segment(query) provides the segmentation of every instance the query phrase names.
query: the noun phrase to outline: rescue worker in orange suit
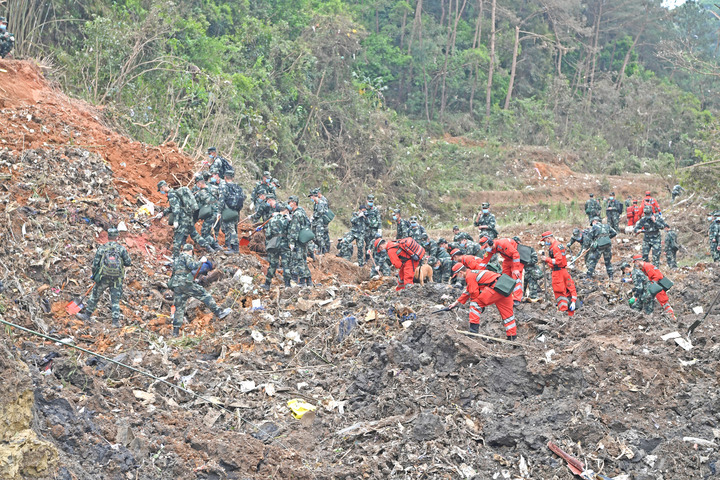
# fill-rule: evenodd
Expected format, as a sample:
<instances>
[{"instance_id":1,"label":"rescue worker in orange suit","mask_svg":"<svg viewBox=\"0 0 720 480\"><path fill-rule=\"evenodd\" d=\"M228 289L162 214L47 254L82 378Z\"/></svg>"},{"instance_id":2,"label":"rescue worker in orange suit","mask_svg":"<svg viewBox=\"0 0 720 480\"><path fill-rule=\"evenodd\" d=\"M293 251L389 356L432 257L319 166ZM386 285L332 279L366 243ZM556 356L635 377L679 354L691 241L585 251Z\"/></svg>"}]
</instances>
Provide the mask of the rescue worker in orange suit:
<instances>
[{"instance_id":1,"label":"rescue worker in orange suit","mask_svg":"<svg viewBox=\"0 0 720 480\"><path fill-rule=\"evenodd\" d=\"M639 219L642 213L642 209L638 205L637 200L633 200L631 205L628 206L626 212L627 221L627 225L633 227Z\"/></svg>"},{"instance_id":2,"label":"rescue worker in orange suit","mask_svg":"<svg viewBox=\"0 0 720 480\"><path fill-rule=\"evenodd\" d=\"M454 249L451 253L451 257L454 262L459 263L468 268L472 270L481 270L482 264L482 260L478 257L471 255L465 255L458 249Z\"/></svg>"},{"instance_id":3,"label":"rescue worker in orange suit","mask_svg":"<svg viewBox=\"0 0 720 480\"><path fill-rule=\"evenodd\" d=\"M558 310L562 312L567 312L569 316L573 316L576 308L577 296L575 285L567 269L567 262L564 245L558 242L550 231L547 231L542 234L542 240L548 251L548 255L541 257L542 261L546 262L552 271L552 287L557 303Z\"/></svg>"},{"instance_id":4,"label":"rescue worker in orange suit","mask_svg":"<svg viewBox=\"0 0 720 480\"><path fill-rule=\"evenodd\" d=\"M643 261L642 255L638 254L631 257L636 267L640 268L645 274L651 282L656 282L664 278L664 276L659 269L649 262ZM669 302L669 298L665 290L663 290L656 294L655 298L657 299L663 308L665 313L674 320L677 320L674 311Z\"/></svg>"},{"instance_id":5,"label":"rescue worker in orange suit","mask_svg":"<svg viewBox=\"0 0 720 480\"><path fill-rule=\"evenodd\" d=\"M507 339L511 341L516 340L517 332L512 296L506 297L493 288L501 274L485 270L470 270L458 262L453 268L455 276L464 273L466 288L462 295L452 304L447 308L451 309L470 300L469 325L469 331L478 334L480 315L486 307L494 304L497 308L503 321Z\"/></svg>"},{"instance_id":6,"label":"rescue worker in orange suit","mask_svg":"<svg viewBox=\"0 0 720 480\"><path fill-rule=\"evenodd\" d=\"M499 253L503 258L502 269L502 273L509 275L516 280L516 286L512 295L515 306L521 302L523 290L522 277L523 264L520 261L520 256L517 248L517 244L514 240L506 238L491 240L486 237L482 237L478 243L487 253L480 263L480 269L486 269L494 254Z\"/></svg>"},{"instance_id":7,"label":"rescue worker in orange suit","mask_svg":"<svg viewBox=\"0 0 720 480\"><path fill-rule=\"evenodd\" d=\"M377 250L385 250L391 263L398 269L398 284L395 291L403 290L407 285L413 284L415 269L420 265L420 261L425 255L425 249L413 239L409 237L394 241L389 242L382 240L377 247Z\"/></svg>"},{"instance_id":8,"label":"rescue worker in orange suit","mask_svg":"<svg viewBox=\"0 0 720 480\"><path fill-rule=\"evenodd\" d=\"M650 191L645 191L645 197L642 207L648 205L652 207L652 212L654 215L661 214L661 210L659 204L656 199L653 198Z\"/></svg>"}]
</instances>

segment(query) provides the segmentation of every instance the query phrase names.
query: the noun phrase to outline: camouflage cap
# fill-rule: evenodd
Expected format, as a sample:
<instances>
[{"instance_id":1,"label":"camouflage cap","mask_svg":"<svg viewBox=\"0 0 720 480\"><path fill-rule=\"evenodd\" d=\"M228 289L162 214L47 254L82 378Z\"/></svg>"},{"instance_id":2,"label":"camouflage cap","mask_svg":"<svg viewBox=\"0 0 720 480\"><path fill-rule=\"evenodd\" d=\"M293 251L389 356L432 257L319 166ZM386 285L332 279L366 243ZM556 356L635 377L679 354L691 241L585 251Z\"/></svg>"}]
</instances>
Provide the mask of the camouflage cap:
<instances>
[{"instance_id":1,"label":"camouflage cap","mask_svg":"<svg viewBox=\"0 0 720 480\"><path fill-rule=\"evenodd\" d=\"M448 243L446 239L444 237L440 237L437 242L439 245L442 244L446 244Z\"/></svg>"},{"instance_id":2,"label":"camouflage cap","mask_svg":"<svg viewBox=\"0 0 720 480\"><path fill-rule=\"evenodd\" d=\"M375 198L376 197L372 194L368 194L367 196L367 200L374 200Z\"/></svg>"},{"instance_id":3,"label":"camouflage cap","mask_svg":"<svg viewBox=\"0 0 720 480\"><path fill-rule=\"evenodd\" d=\"M574 228L573 231L572 237L577 238L580 236L580 232L581 233L579 228Z\"/></svg>"},{"instance_id":4,"label":"camouflage cap","mask_svg":"<svg viewBox=\"0 0 720 480\"><path fill-rule=\"evenodd\" d=\"M213 146L212 146L210 147L209 147L207 151L208 153L212 152L216 152L217 150L217 148Z\"/></svg>"},{"instance_id":5,"label":"camouflage cap","mask_svg":"<svg viewBox=\"0 0 720 480\"><path fill-rule=\"evenodd\" d=\"M288 199L288 203L289 203L293 202L297 204L299 203L299 199L298 196L294 195L290 195Z\"/></svg>"},{"instance_id":6,"label":"camouflage cap","mask_svg":"<svg viewBox=\"0 0 720 480\"><path fill-rule=\"evenodd\" d=\"M416 221L416 223L418 219L417 216L411 216L410 219L411 223L412 221Z\"/></svg>"},{"instance_id":7,"label":"camouflage cap","mask_svg":"<svg viewBox=\"0 0 720 480\"><path fill-rule=\"evenodd\" d=\"M437 263L437 258L433 257L435 256L430 256L429 258L428 256L427 263L430 265L435 265L433 264Z\"/></svg>"},{"instance_id":8,"label":"camouflage cap","mask_svg":"<svg viewBox=\"0 0 720 480\"><path fill-rule=\"evenodd\" d=\"M271 181L271 183L275 184L277 186L281 185L280 184L279 180L275 178L272 178Z\"/></svg>"},{"instance_id":9,"label":"camouflage cap","mask_svg":"<svg viewBox=\"0 0 720 480\"><path fill-rule=\"evenodd\" d=\"M212 175L209 171L205 171L202 173L202 177L206 180L210 179L212 176Z\"/></svg>"},{"instance_id":10,"label":"camouflage cap","mask_svg":"<svg viewBox=\"0 0 720 480\"><path fill-rule=\"evenodd\" d=\"M227 170L224 174L224 178L233 178L235 177L235 173L234 170Z\"/></svg>"},{"instance_id":11,"label":"camouflage cap","mask_svg":"<svg viewBox=\"0 0 720 480\"><path fill-rule=\"evenodd\" d=\"M600 217L596 216L595 216L591 218L590 222L592 225L592 222L596 221L601 222L601 221Z\"/></svg>"},{"instance_id":12,"label":"camouflage cap","mask_svg":"<svg viewBox=\"0 0 720 480\"><path fill-rule=\"evenodd\" d=\"M270 192L264 194L265 196L265 200L274 199L276 199L276 195L274 193Z\"/></svg>"},{"instance_id":13,"label":"camouflage cap","mask_svg":"<svg viewBox=\"0 0 720 480\"><path fill-rule=\"evenodd\" d=\"M610 195L611 196L615 196L615 192L611 192Z\"/></svg>"},{"instance_id":14,"label":"camouflage cap","mask_svg":"<svg viewBox=\"0 0 720 480\"><path fill-rule=\"evenodd\" d=\"M268 171L264 171L263 174L264 177L271 177L271 173Z\"/></svg>"},{"instance_id":15,"label":"camouflage cap","mask_svg":"<svg viewBox=\"0 0 720 480\"><path fill-rule=\"evenodd\" d=\"M482 203L481 207L484 208L489 208L490 206L491 205L487 202L483 202L485 203Z\"/></svg>"},{"instance_id":16,"label":"camouflage cap","mask_svg":"<svg viewBox=\"0 0 720 480\"><path fill-rule=\"evenodd\" d=\"M166 181L164 180L162 180L158 182L157 186L157 190L159 191L164 187L168 185Z\"/></svg>"},{"instance_id":17,"label":"camouflage cap","mask_svg":"<svg viewBox=\"0 0 720 480\"><path fill-rule=\"evenodd\" d=\"M183 245L182 250L183 251L192 251L193 249L193 248L192 244L187 243Z\"/></svg>"},{"instance_id":18,"label":"camouflage cap","mask_svg":"<svg viewBox=\"0 0 720 480\"><path fill-rule=\"evenodd\" d=\"M107 230L108 238L116 238L119 236L119 232L117 229L117 228L112 227Z\"/></svg>"},{"instance_id":19,"label":"camouflage cap","mask_svg":"<svg viewBox=\"0 0 720 480\"><path fill-rule=\"evenodd\" d=\"M276 205L276 209L279 211L285 210L289 210L289 208L287 204L283 202L278 202Z\"/></svg>"},{"instance_id":20,"label":"camouflage cap","mask_svg":"<svg viewBox=\"0 0 720 480\"><path fill-rule=\"evenodd\" d=\"M460 230L458 225L454 225L452 229L453 231Z\"/></svg>"},{"instance_id":21,"label":"camouflage cap","mask_svg":"<svg viewBox=\"0 0 720 480\"><path fill-rule=\"evenodd\" d=\"M398 208L394 209L393 208L393 213L398 214L402 213L400 212L402 211Z\"/></svg>"},{"instance_id":22,"label":"camouflage cap","mask_svg":"<svg viewBox=\"0 0 720 480\"><path fill-rule=\"evenodd\" d=\"M589 197L593 198L591 197L594 197L594 193L590 193L589 196Z\"/></svg>"},{"instance_id":23,"label":"camouflage cap","mask_svg":"<svg viewBox=\"0 0 720 480\"><path fill-rule=\"evenodd\" d=\"M204 175L200 174L197 174L194 179L195 183L204 182L205 180Z\"/></svg>"},{"instance_id":24,"label":"camouflage cap","mask_svg":"<svg viewBox=\"0 0 720 480\"><path fill-rule=\"evenodd\" d=\"M643 209L643 211L645 214L652 213L652 207L648 205L646 205Z\"/></svg>"},{"instance_id":25,"label":"camouflage cap","mask_svg":"<svg viewBox=\"0 0 720 480\"><path fill-rule=\"evenodd\" d=\"M625 261L621 263L620 268L621 271L625 269L630 267L630 263L626 261Z\"/></svg>"},{"instance_id":26,"label":"camouflage cap","mask_svg":"<svg viewBox=\"0 0 720 480\"><path fill-rule=\"evenodd\" d=\"M7 19L4 17L0 16L0 22L4 22L7 23Z\"/></svg>"},{"instance_id":27,"label":"camouflage cap","mask_svg":"<svg viewBox=\"0 0 720 480\"><path fill-rule=\"evenodd\" d=\"M358 208L360 209L358 210L367 210L367 205L364 203L360 203L362 204L359 204Z\"/></svg>"},{"instance_id":28,"label":"camouflage cap","mask_svg":"<svg viewBox=\"0 0 720 480\"><path fill-rule=\"evenodd\" d=\"M720 210L717 210L713 212L712 215L718 217L716 216L720 216Z\"/></svg>"},{"instance_id":29,"label":"camouflage cap","mask_svg":"<svg viewBox=\"0 0 720 480\"><path fill-rule=\"evenodd\" d=\"M422 233L420 237L421 240L428 240L429 238L429 237L427 233Z\"/></svg>"}]
</instances>

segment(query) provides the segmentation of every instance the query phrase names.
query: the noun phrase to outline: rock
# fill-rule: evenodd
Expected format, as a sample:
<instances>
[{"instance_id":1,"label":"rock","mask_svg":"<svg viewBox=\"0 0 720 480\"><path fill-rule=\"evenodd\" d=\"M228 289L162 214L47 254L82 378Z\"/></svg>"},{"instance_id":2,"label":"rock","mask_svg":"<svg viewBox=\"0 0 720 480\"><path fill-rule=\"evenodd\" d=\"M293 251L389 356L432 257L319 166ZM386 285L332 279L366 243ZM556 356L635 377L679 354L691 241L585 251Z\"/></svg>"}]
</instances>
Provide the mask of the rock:
<instances>
[{"instance_id":1,"label":"rock","mask_svg":"<svg viewBox=\"0 0 720 480\"><path fill-rule=\"evenodd\" d=\"M440 417L430 413L421 413L413 423L412 437L417 441L426 441L435 439L445 434L445 429L443 421Z\"/></svg>"}]
</instances>

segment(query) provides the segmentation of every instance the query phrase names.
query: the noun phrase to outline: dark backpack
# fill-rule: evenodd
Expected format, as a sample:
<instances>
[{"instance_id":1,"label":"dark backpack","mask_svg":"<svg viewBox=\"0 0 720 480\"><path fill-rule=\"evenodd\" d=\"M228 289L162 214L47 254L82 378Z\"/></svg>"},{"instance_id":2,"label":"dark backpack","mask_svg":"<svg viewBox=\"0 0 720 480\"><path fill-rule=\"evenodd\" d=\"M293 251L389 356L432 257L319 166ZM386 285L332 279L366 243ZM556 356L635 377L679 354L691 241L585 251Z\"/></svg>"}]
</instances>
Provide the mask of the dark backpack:
<instances>
[{"instance_id":1,"label":"dark backpack","mask_svg":"<svg viewBox=\"0 0 720 480\"><path fill-rule=\"evenodd\" d=\"M240 211L243 207L246 197L243 190L239 185L232 183L226 185L227 191L228 191L225 202L227 207L235 211Z\"/></svg>"},{"instance_id":2,"label":"dark backpack","mask_svg":"<svg viewBox=\"0 0 720 480\"><path fill-rule=\"evenodd\" d=\"M221 179L225 178L226 173L231 172L234 174L234 168L230 162L226 159L224 157L220 157L221 162L221 166L219 174Z\"/></svg>"},{"instance_id":3,"label":"dark backpack","mask_svg":"<svg viewBox=\"0 0 720 480\"><path fill-rule=\"evenodd\" d=\"M123 277L124 265L119 249L113 246L104 251L100 263L97 279L114 279Z\"/></svg>"},{"instance_id":4,"label":"dark backpack","mask_svg":"<svg viewBox=\"0 0 720 480\"><path fill-rule=\"evenodd\" d=\"M193 214L198 211L199 207L196 200L194 196L188 187L183 186L175 190L183 206L183 208Z\"/></svg>"}]
</instances>

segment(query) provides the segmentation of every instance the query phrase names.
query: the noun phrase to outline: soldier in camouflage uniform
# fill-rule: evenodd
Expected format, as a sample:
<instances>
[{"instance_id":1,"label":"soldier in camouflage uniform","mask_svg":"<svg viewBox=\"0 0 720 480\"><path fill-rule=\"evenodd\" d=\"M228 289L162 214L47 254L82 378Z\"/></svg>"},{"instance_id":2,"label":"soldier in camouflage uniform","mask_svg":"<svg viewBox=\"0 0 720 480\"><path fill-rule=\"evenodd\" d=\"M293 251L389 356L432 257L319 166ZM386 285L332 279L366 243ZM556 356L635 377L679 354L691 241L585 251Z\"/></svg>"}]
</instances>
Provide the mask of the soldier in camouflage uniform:
<instances>
[{"instance_id":1,"label":"soldier in camouflage uniform","mask_svg":"<svg viewBox=\"0 0 720 480\"><path fill-rule=\"evenodd\" d=\"M483 258L485 253L478 243L467 239L468 238L463 237L460 241L460 250L466 255L470 255Z\"/></svg>"},{"instance_id":2,"label":"soldier in camouflage uniform","mask_svg":"<svg viewBox=\"0 0 720 480\"><path fill-rule=\"evenodd\" d=\"M271 192L274 193L270 184L272 180L271 175L269 171L265 171L263 174L262 180L257 182L251 194L251 200L254 205L257 205L257 201L260 194L263 193L267 194Z\"/></svg>"},{"instance_id":3,"label":"soldier in camouflage uniform","mask_svg":"<svg viewBox=\"0 0 720 480\"><path fill-rule=\"evenodd\" d=\"M465 238L470 241L473 241L473 237L469 234L465 232L461 232L459 226L455 225L454 227L453 225L453 236L454 234L453 242L459 244L463 238Z\"/></svg>"},{"instance_id":4,"label":"soldier in camouflage uniform","mask_svg":"<svg viewBox=\"0 0 720 480\"><path fill-rule=\"evenodd\" d=\"M381 236L373 241L371 250L374 264L371 270L371 277L378 275L387 276L391 276L393 267L386 250L377 248L382 240Z\"/></svg>"},{"instance_id":5,"label":"soldier in camouflage uniform","mask_svg":"<svg viewBox=\"0 0 720 480\"><path fill-rule=\"evenodd\" d=\"M650 282L647 276L639 266L631 267L629 263L623 262L620 267L624 275L631 274L631 279L624 277L621 282L626 283L632 281L633 285L633 295L634 301L630 307L637 310L643 311L647 314L653 313L654 309L654 299L649 291Z\"/></svg>"},{"instance_id":6,"label":"soldier in camouflage uniform","mask_svg":"<svg viewBox=\"0 0 720 480\"><path fill-rule=\"evenodd\" d=\"M680 247L677 237L677 231L670 229L672 230L667 231L665 238L665 251L667 262L669 267L674 269L677 268L676 254Z\"/></svg>"},{"instance_id":7,"label":"soldier in camouflage uniform","mask_svg":"<svg viewBox=\"0 0 720 480\"><path fill-rule=\"evenodd\" d=\"M708 231L709 239L709 243L712 256L714 262L720 262L720 211L714 211L713 214L714 219L710 226Z\"/></svg>"},{"instance_id":8,"label":"soldier in camouflage uniform","mask_svg":"<svg viewBox=\"0 0 720 480\"><path fill-rule=\"evenodd\" d=\"M452 269L455 262L449 257L439 258L433 256L428 259L428 263L433 269L433 279L435 283L449 284L453 274Z\"/></svg>"},{"instance_id":9,"label":"soldier in camouflage uniform","mask_svg":"<svg viewBox=\"0 0 720 480\"><path fill-rule=\"evenodd\" d=\"M89 321L104 291L109 288L111 303L112 326L119 327L121 313L119 303L123 293L123 281L125 273L125 267L129 267L132 263L129 255L124 246L120 245L117 241L120 232L115 228L109 228L108 233L108 242L99 247L94 258L92 268L92 279L95 283L85 308L85 312L76 315L81 321Z\"/></svg>"},{"instance_id":10,"label":"soldier in camouflage uniform","mask_svg":"<svg viewBox=\"0 0 720 480\"><path fill-rule=\"evenodd\" d=\"M527 289L528 295L528 300L532 302L538 301L539 283L543 278L543 272L539 264L539 258L536 249L529 247L531 249L530 262L524 265L524 277L523 294ZM512 238L514 239L518 245L522 244L518 236Z\"/></svg>"},{"instance_id":11,"label":"soldier in camouflage uniform","mask_svg":"<svg viewBox=\"0 0 720 480\"><path fill-rule=\"evenodd\" d=\"M381 215L379 209L374 204L375 197L372 193L367 196L367 208L366 212L367 228L365 235L365 244L368 249L377 236L377 234L380 230L381 224ZM369 255L366 254L365 260L369 261Z\"/></svg>"},{"instance_id":12,"label":"soldier in camouflage uniform","mask_svg":"<svg viewBox=\"0 0 720 480\"><path fill-rule=\"evenodd\" d=\"M14 47L15 41L15 36L7 31L7 21L5 17L0 17L0 58L4 58L11 52Z\"/></svg>"},{"instance_id":13,"label":"soldier in camouflage uniform","mask_svg":"<svg viewBox=\"0 0 720 480\"><path fill-rule=\"evenodd\" d=\"M192 257L193 247L189 244L185 244L182 248L182 254L174 259L172 276L167 286L172 289L174 294L174 305L176 309L173 319L173 336L178 336L180 327L183 326L186 303L189 298L197 298L203 303L220 319L225 318L233 311L229 308L221 310L212 297L204 288L195 281L196 275L203 263L207 261L206 257L201 258L199 262Z\"/></svg>"},{"instance_id":14,"label":"soldier in camouflage uniform","mask_svg":"<svg viewBox=\"0 0 720 480\"><path fill-rule=\"evenodd\" d=\"M277 204L275 195L271 193L260 193L257 202L255 205L255 213L250 216L251 221L254 223L263 223L271 218L272 216L277 210L276 206Z\"/></svg>"},{"instance_id":15,"label":"soldier in camouflage uniform","mask_svg":"<svg viewBox=\"0 0 720 480\"><path fill-rule=\"evenodd\" d=\"M607 222L610 227L617 232L619 232L619 220L621 215L623 211L623 203L615 198L614 192L612 192L609 197L606 201L606 210Z\"/></svg>"},{"instance_id":16,"label":"soldier in camouflage uniform","mask_svg":"<svg viewBox=\"0 0 720 480\"><path fill-rule=\"evenodd\" d=\"M239 240L237 232L237 228L239 221L239 217L228 221L224 220L221 212L220 217L221 228L225 236L225 247L229 247L230 252L239 253ZM230 208L228 204L231 198L233 189L240 187L234 183L234 172L230 172L225 174L225 181L220 186L220 202L221 208Z\"/></svg>"},{"instance_id":17,"label":"soldier in camouflage uniform","mask_svg":"<svg viewBox=\"0 0 720 480\"><path fill-rule=\"evenodd\" d=\"M221 227L220 223L217 219L222 210L220 195L220 185L225 182L219 178L219 173L211 174L207 172L210 177L207 183L207 189L210 194L213 208L212 211L212 219L202 223L201 236L207 241L211 243L214 249L218 251L222 250L222 247L218 244L217 239Z\"/></svg>"},{"instance_id":18,"label":"soldier in camouflage uniform","mask_svg":"<svg viewBox=\"0 0 720 480\"><path fill-rule=\"evenodd\" d=\"M217 174L221 178L225 178L227 173L231 173L234 175L235 171L231 163L226 159L218 154L216 147L210 147L208 150L210 165L209 170L211 174Z\"/></svg>"},{"instance_id":19,"label":"soldier in camouflage uniform","mask_svg":"<svg viewBox=\"0 0 720 480\"><path fill-rule=\"evenodd\" d=\"M671 203L673 203L677 197L681 195L685 190L681 185L677 184L673 188L671 192Z\"/></svg>"},{"instance_id":20,"label":"soldier in camouflage uniform","mask_svg":"<svg viewBox=\"0 0 720 480\"><path fill-rule=\"evenodd\" d=\"M290 269L285 267L290 263L289 252L290 254L288 239L289 217L289 210L287 205L282 203L277 206L278 213L274 213L267 225L265 229L266 240L265 244L268 257L269 265L267 271L265 283L262 287L267 290L270 288L272 279L275 275L281 259L283 263L283 279L286 288L291 286L291 274Z\"/></svg>"},{"instance_id":21,"label":"soldier in camouflage uniform","mask_svg":"<svg viewBox=\"0 0 720 480\"><path fill-rule=\"evenodd\" d=\"M205 218L198 218L202 223L200 236L206 243L206 249L211 252L216 251L215 244L217 243L215 239L211 234L213 225L216 219L217 203L217 199L210 190L207 185L205 178L200 175L195 177L195 184L194 193L196 201L199 207L199 213L204 207L208 207L210 211L209 215ZM218 251L221 247L217 245Z\"/></svg>"},{"instance_id":22,"label":"soldier in camouflage uniform","mask_svg":"<svg viewBox=\"0 0 720 480\"><path fill-rule=\"evenodd\" d=\"M491 213L489 211L490 204L486 202L482 204L480 213L476 217L474 225L478 227L480 236L486 236L493 241L498 235L496 228L496 217Z\"/></svg>"},{"instance_id":23,"label":"soldier in camouflage uniform","mask_svg":"<svg viewBox=\"0 0 720 480\"><path fill-rule=\"evenodd\" d=\"M590 221L595 217L601 217L601 206L599 202L594 198L594 194L590 192L588 199L585 204L585 211Z\"/></svg>"},{"instance_id":24,"label":"soldier in camouflage uniform","mask_svg":"<svg viewBox=\"0 0 720 480\"><path fill-rule=\"evenodd\" d=\"M612 254L612 244L611 239L617 235L617 232L608 225L603 223L599 217L594 217L591 221L591 227L587 235L585 235L583 248L589 250L585 259L587 269L586 278L592 278L597 264L601 257L603 256L607 274L610 280L613 280Z\"/></svg>"},{"instance_id":25,"label":"soldier in camouflage uniform","mask_svg":"<svg viewBox=\"0 0 720 480\"><path fill-rule=\"evenodd\" d=\"M396 240L409 237L410 235L410 225L408 221L401 218L401 214L399 209L395 209L393 212L392 218L396 225Z\"/></svg>"},{"instance_id":26,"label":"soldier in camouflage uniform","mask_svg":"<svg viewBox=\"0 0 720 480\"><path fill-rule=\"evenodd\" d=\"M344 236L338 239L337 248L338 252L337 256L343 258L348 261L352 261L352 255L354 251L354 247L353 243L354 237L352 233L349 230Z\"/></svg>"},{"instance_id":27,"label":"soldier in camouflage uniform","mask_svg":"<svg viewBox=\"0 0 720 480\"><path fill-rule=\"evenodd\" d=\"M329 252L330 248L330 243L327 219L326 215L328 214L329 208L327 201L321 196L319 187L311 191L309 196L313 202L313 213L311 221L313 231L315 235L314 241L320 255Z\"/></svg>"},{"instance_id":28,"label":"soldier in camouflage uniform","mask_svg":"<svg viewBox=\"0 0 720 480\"><path fill-rule=\"evenodd\" d=\"M448 251L448 242L444 237L440 237L437 242L437 246L436 250L431 255L435 257L439 260L443 260L445 258L450 258L450 255Z\"/></svg>"},{"instance_id":29,"label":"soldier in camouflage uniform","mask_svg":"<svg viewBox=\"0 0 720 480\"><path fill-rule=\"evenodd\" d=\"M642 248L643 261L649 261L650 252L652 249L653 257L652 265L659 266L660 261L662 238L661 229L669 229L667 223L659 216L653 215L652 206L646 205L644 208L644 217L639 220L636 224L633 231L636 234L642 232L644 236Z\"/></svg>"},{"instance_id":30,"label":"soldier in camouflage uniform","mask_svg":"<svg viewBox=\"0 0 720 480\"><path fill-rule=\"evenodd\" d=\"M166 181L162 180L158 184L158 191L168 196L169 207L162 212L157 218L172 213L174 220L172 225L174 229L172 254L174 258L180 254L180 249L189 235L195 243L204 248L211 248L210 243L203 238L196 230L194 225L195 221L195 211L189 206L183 204L180 195L179 190L170 189Z\"/></svg>"},{"instance_id":31,"label":"soldier in camouflage uniform","mask_svg":"<svg viewBox=\"0 0 720 480\"><path fill-rule=\"evenodd\" d=\"M585 238L588 234L588 231L584 230L580 230L579 228L574 228L573 233L569 242L567 246L567 250L572 253L570 246L571 247L575 243L579 243L581 252L583 250L583 246L585 242Z\"/></svg>"},{"instance_id":32,"label":"soldier in camouflage uniform","mask_svg":"<svg viewBox=\"0 0 720 480\"><path fill-rule=\"evenodd\" d=\"M357 249L357 262L358 266L364 266L365 260L365 239L367 227L366 206L365 204L361 204L358 211L353 213L351 220L351 226L350 237L346 236L343 242L346 249L350 246L351 249L353 239L356 243Z\"/></svg>"},{"instance_id":33,"label":"soldier in camouflage uniform","mask_svg":"<svg viewBox=\"0 0 720 480\"><path fill-rule=\"evenodd\" d=\"M311 273L307 264L307 243L301 243L300 238L300 231L311 228L310 221L304 209L298 205L299 201L298 196L289 196L288 204L291 214L291 218L289 222L288 233L289 246L291 251L290 255L291 259L290 270L293 278L297 278L299 286L312 286Z\"/></svg>"},{"instance_id":34,"label":"soldier in camouflage uniform","mask_svg":"<svg viewBox=\"0 0 720 480\"><path fill-rule=\"evenodd\" d=\"M418 223L418 218L415 216L410 216L410 225L409 236L415 240L416 242L420 243L422 236L426 232L425 228Z\"/></svg>"}]
</instances>

